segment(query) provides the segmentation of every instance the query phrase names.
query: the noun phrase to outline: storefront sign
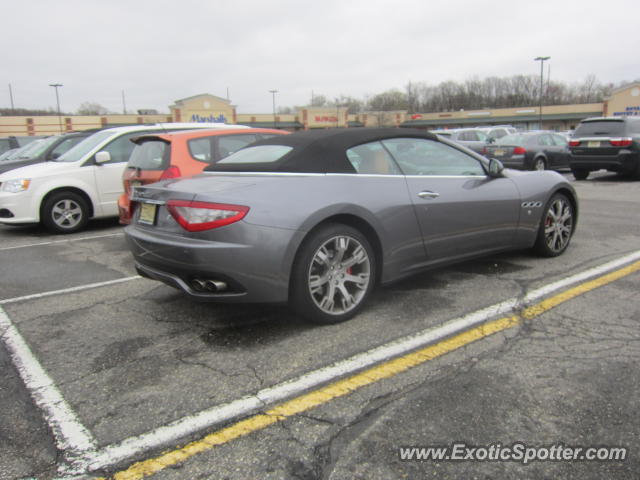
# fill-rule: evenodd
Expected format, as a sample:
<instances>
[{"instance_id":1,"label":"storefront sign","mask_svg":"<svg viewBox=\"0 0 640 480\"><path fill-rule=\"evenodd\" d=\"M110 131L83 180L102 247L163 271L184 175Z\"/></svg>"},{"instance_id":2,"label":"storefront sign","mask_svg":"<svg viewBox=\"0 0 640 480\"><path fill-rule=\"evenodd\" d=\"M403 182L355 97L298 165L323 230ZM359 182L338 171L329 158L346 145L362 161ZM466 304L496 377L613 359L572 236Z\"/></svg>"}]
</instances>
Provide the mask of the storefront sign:
<instances>
[{"instance_id":1,"label":"storefront sign","mask_svg":"<svg viewBox=\"0 0 640 480\"><path fill-rule=\"evenodd\" d=\"M212 114L206 117L202 117L196 113L191 116L191 122L208 123L208 122L213 123L227 123L227 118L222 113L216 117Z\"/></svg>"},{"instance_id":2,"label":"storefront sign","mask_svg":"<svg viewBox=\"0 0 640 480\"><path fill-rule=\"evenodd\" d=\"M640 106L627 106L624 112L614 112L613 115L616 116L640 116Z\"/></svg>"}]
</instances>

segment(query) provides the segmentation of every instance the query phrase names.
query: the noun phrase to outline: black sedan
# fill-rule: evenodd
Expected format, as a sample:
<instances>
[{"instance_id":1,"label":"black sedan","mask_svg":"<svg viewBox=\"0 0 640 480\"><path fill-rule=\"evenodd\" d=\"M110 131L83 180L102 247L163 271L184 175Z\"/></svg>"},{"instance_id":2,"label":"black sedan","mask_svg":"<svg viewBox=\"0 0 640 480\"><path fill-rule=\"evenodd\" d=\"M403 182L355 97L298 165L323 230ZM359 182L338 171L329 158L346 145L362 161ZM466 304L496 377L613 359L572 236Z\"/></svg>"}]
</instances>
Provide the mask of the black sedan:
<instances>
[{"instance_id":1,"label":"black sedan","mask_svg":"<svg viewBox=\"0 0 640 480\"><path fill-rule=\"evenodd\" d=\"M501 161L505 167L526 170L557 170L569 168L569 154L568 143L564 136L553 132L539 131L523 132L504 136L491 145L487 145L483 153L490 158L495 158Z\"/></svg>"}]
</instances>

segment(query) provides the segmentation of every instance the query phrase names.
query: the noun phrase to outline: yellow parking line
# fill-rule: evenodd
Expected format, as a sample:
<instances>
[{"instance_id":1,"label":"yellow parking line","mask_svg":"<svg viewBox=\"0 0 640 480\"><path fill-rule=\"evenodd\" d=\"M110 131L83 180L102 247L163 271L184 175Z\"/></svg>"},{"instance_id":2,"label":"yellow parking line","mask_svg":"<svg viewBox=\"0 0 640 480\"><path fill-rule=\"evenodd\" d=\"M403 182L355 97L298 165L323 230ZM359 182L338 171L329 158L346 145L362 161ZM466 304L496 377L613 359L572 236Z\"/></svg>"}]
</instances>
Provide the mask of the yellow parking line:
<instances>
[{"instance_id":1,"label":"yellow parking line","mask_svg":"<svg viewBox=\"0 0 640 480\"><path fill-rule=\"evenodd\" d=\"M456 335L440 342L383 363L351 376L297 397L259 414L250 417L188 444L182 448L164 453L157 457L136 463L112 476L116 480L137 480L154 474L166 468L184 461L195 455L267 427L297 414L311 409L383 379L391 377L481 339L517 325L523 320L530 320L569 300L635 272L640 270L640 260L628 266L579 285L524 309L520 314L494 320Z\"/></svg>"}]
</instances>

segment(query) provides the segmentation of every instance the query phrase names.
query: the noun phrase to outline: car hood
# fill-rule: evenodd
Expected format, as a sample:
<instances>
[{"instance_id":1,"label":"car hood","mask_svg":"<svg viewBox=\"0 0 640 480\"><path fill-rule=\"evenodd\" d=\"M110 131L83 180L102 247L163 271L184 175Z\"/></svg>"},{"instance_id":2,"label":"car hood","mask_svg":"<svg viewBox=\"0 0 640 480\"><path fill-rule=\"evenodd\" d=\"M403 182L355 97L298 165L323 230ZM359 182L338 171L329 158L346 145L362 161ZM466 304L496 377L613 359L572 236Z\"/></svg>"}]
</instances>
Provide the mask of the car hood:
<instances>
[{"instance_id":1,"label":"car hood","mask_svg":"<svg viewBox=\"0 0 640 480\"><path fill-rule=\"evenodd\" d=\"M78 167L76 162L58 162L52 161L50 162L39 163L18 168L0 174L0 182L12 179L25 178L31 179L36 178L46 177L74 170Z\"/></svg>"}]
</instances>

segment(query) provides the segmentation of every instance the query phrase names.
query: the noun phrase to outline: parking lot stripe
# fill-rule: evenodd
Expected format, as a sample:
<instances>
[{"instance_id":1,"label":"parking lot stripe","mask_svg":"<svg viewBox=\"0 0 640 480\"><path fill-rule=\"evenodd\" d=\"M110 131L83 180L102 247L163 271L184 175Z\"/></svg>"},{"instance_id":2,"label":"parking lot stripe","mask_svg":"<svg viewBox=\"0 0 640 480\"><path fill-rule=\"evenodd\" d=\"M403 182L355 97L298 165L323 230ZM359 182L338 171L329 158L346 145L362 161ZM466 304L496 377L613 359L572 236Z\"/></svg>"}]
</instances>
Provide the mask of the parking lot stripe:
<instances>
[{"instance_id":1,"label":"parking lot stripe","mask_svg":"<svg viewBox=\"0 0 640 480\"><path fill-rule=\"evenodd\" d=\"M70 238L59 240L20 245L4 247L0 247L0 251L12 250L17 249L48 245L55 244L72 242L77 241L89 240L123 235L123 231L119 231L121 232L111 234L107 234L91 236L75 238Z\"/></svg>"},{"instance_id":2,"label":"parking lot stripe","mask_svg":"<svg viewBox=\"0 0 640 480\"><path fill-rule=\"evenodd\" d=\"M380 362L384 362L361 373L299 396L263 413L257 414L177 450L136 464L114 476L117 480L126 480L143 478L200 452L255 431L300 412L308 410L374 382L397 374L468 344L536 317L556 306L580 295L640 270L640 262L630 263L640 258L640 250L619 259L585 271L551 284L557 290L578 282L585 282L534 305L512 299L449 322L443 326L404 338L303 376L296 380L260 391L255 396L208 410L143 435L103 449L89 462L89 471L118 463L142 451L159 447L190 433L195 433L198 425L200 430L233 418L226 416L235 412L236 418L256 410L256 399L267 404L279 398L301 393L306 389ZM548 285L530 293L524 300L538 298L551 291ZM522 312L491 321L487 320L522 307Z\"/></svg>"},{"instance_id":3,"label":"parking lot stripe","mask_svg":"<svg viewBox=\"0 0 640 480\"><path fill-rule=\"evenodd\" d=\"M23 296L0 300L0 305L4 305L14 303L46 297L58 295L73 293L85 290L90 289L113 285L142 278L141 276L135 275L137 276L126 277L108 281L100 282L64 289Z\"/></svg>"},{"instance_id":4,"label":"parking lot stripe","mask_svg":"<svg viewBox=\"0 0 640 480\"><path fill-rule=\"evenodd\" d=\"M2 339L12 359L13 363L36 405L43 410L47 422L54 434L57 447L69 458L82 455L86 452L94 450L96 445L91 433L83 426L52 380L38 361L2 307L0 307L0 330L2 334Z\"/></svg>"}]
</instances>

